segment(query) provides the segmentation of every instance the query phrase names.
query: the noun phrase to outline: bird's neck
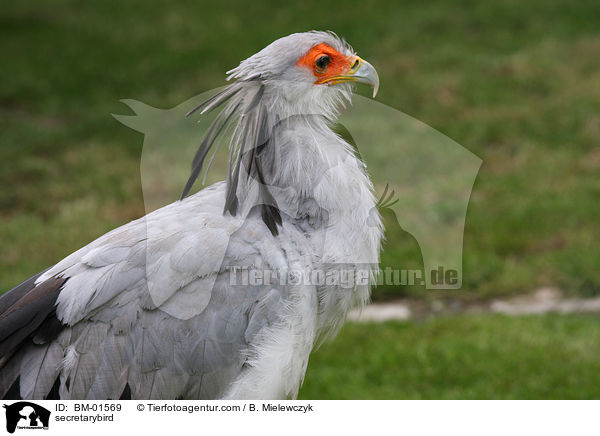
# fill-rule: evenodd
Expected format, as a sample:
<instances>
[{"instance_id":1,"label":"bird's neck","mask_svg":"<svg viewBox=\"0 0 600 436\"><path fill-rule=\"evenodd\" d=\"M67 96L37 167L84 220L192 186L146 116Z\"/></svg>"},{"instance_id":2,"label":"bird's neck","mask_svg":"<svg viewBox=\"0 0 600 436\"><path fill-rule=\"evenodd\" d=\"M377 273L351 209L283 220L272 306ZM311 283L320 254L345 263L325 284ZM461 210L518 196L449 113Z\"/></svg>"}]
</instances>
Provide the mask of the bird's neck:
<instances>
[{"instance_id":1,"label":"bird's neck","mask_svg":"<svg viewBox=\"0 0 600 436\"><path fill-rule=\"evenodd\" d=\"M281 128L274 130L272 141L263 151L264 175L265 181L283 215L297 221L298 225L313 227L326 226L330 235L338 234L344 243L337 245L341 252L348 253L351 258L343 261L362 262L377 262L381 235L381 226L371 183L364 164L357 156L353 148L330 128L331 123L322 116L291 116L281 124ZM355 247L345 246L346 241ZM335 258L340 259L341 255L336 253ZM351 242L348 235L354 235Z\"/></svg>"},{"instance_id":2,"label":"bird's neck","mask_svg":"<svg viewBox=\"0 0 600 436\"><path fill-rule=\"evenodd\" d=\"M281 214L284 223L297 229L312 248L313 270L330 271L341 269L347 273L354 271L351 275L366 273L371 276L378 265L383 230L371 183L364 164L357 156L353 148L332 130L323 116L291 116L276 129L268 145L261 152L260 158L265 182ZM337 285L317 287L319 303L317 334L321 338L337 330L351 308L366 305L370 290L370 284L356 285L351 288ZM258 188L257 179L249 178L247 184L239 185L243 192L240 197L244 199L242 208L249 212L256 203Z\"/></svg>"},{"instance_id":3,"label":"bird's neck","mask_svg":"<svg viewBox=\"0 0 600 436\"><path fill-rule=\"evenodd\" d=\"M245 154L240 159L242 170L233 172L233 182L238 183L235 190L244 216L258 205L271 204L281 212L282 218L293 222L308 234L317 227L326 228L329 236L335 235L339 240L331 249L336 252L331 255L333 261L360 263L377 263L381 236L381 226L371 183L364 164L357 156L354 148L331 129L332 121L341 105L316 105L312 107L305 107L280 96L275 97L268 86L254 87L248 90L244 89L245 113L236 129L237 146L231 150L243 150Z\"/></svg>"},{"instance_id":4,"label":"bird's neck","mask_svg":"<svg viewBox=\"0 0 600 436\"><path fill-rule=\"evenodd\" d=\"M361 209L371 210L375 204L372 192L372 186L362 163L351 146L330 129L330 123L322 115L293 115L278 121L268 145L260 151L260 164L262 168L262 181L273 195L277 203L277 207L290 216L304 216L314 219L319 217L323 210L330 214L334 214ZM261 184L257 177L250 177L244 186L241 186L240 197L248 199L248 207L252 206L253 199L252 190L256 191L256 185Z\"/></svg>"},{"instance_id":5,"label":"bird's neck","mask_svg":"<svg viewBox=\"0 0 600 436\"><path fill-rule=\"evenodd\" d=\"M329 125L321 118L308 121L300 118L284 131L278 147L282 166L275 183L288 189L281 191L288 206L297 207L295 224L307 234L317 261L315 268L325 272L342 271L350 276L365 275L372 278L378 266L383 230L371 183L364 164L357 156L353 148L330 129ZM365 306L370 294L370 284L356 284L350 288L338 285L318 286L319 310L317 331L319 337L324 338L338 330L350 309Z\"/></svg>"}]
</instances>

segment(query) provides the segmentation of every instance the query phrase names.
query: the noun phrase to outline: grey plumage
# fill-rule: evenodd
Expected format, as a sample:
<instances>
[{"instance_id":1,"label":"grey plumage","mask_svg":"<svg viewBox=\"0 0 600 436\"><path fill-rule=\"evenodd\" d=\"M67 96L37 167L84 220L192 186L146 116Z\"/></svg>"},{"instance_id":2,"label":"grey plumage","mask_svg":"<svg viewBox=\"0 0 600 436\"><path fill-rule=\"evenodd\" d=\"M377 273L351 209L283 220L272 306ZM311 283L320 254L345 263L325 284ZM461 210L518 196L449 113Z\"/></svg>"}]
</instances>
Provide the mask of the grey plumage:
<instances>
[{"instance_id":1,"label":"grey plumage","mask_svg":"<svg viewBox=\"0 0 600 436\"><path fill-rule=\"evenodd\" d=\"M223 394L223 389L241 369L245 359L243 351L262 325L276 323L278 314L274 307L270 312L253 308L266 296L286 292L265 287L245 287L242 294L230 288L226 264L219 265L220 275L212 287L201 291L210 293L210 300L202 312L186 320L173 317L156 306L149 293L144 272L132 262L146 262L144 256L131 256L142 242L138 233L146 223L138 220L120 229L120 247L105 245L117 236L109 234L82 253L79 261L67 267L63 274L69 275L71 271L79 271L78 276L90 278L102 292L92 292L83 308L88 320L73 319L73 327L64 326L57 340L47 343L26 345L10 362L22 361L18 370L5 365L2 369L2 378L7 381L20 375L20 395L24 398L45 398L60 372L60 398L119 398L128 382L134 398L170 398L183 397L212 398ZM224 254L225 259L242 256L253 264L261 255L250 245L248 232L257 229L242 226L231 238L228 245L235 255ZM201 199L191 198L186 201L190 210L203 203ZM180 223L181 241L197 229L185 232L186 223ZM173 265L178 268L188 269L180 261ZM132 237L127 245L125 235ZM2 385L4 392L11 386ZM129 254L124 253L125 246Z\"/></svg>"}]
</instances>

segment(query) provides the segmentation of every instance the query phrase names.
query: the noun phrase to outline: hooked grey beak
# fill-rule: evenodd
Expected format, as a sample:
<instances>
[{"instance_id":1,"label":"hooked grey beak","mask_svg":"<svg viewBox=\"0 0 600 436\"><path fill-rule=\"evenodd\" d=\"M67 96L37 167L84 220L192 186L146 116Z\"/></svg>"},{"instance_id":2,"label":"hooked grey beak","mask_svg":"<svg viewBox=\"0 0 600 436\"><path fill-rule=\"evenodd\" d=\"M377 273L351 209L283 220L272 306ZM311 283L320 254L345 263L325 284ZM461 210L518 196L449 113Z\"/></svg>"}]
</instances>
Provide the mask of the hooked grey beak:
<instances>
[{"instance_id":1,"label":"hooked grey beak","mask_svg":"<svg viewBox=\"0 0 600 436\"><path fill-rule=\"evenodd\" d=\"M350 74L356 82L365 84L371 86L373 89L373 98L375 97L378 91L379 85L379 78L377 73L374 67L368 62L356 56L358 63L356 70L354 70L354 65L348 74Z\"/></svg>"},{"instance_id":2,"label":"hooked grey beak","mask_svg":"<svg viewBox=\"0 0 600 436\"><path fill-rule=\"evenodd\" d=\"M376 95L379 87L379 77L374 67L368 62L357 56L354 56L352 67L346 73L330 77L320 81L319 83L323 83L334 84L344 82L355 82L365 84L371 86L373 89L373 99Z\"/></svg>"}]
</instances>

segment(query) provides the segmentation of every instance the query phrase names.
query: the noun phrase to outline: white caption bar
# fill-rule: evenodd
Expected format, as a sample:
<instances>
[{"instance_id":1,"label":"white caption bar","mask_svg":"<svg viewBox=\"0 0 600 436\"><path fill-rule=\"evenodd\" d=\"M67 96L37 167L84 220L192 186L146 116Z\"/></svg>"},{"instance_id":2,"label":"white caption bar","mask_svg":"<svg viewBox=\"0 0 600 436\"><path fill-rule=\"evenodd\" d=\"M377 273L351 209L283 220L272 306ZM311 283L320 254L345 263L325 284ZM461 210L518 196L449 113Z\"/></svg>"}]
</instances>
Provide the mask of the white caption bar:
<instances>
[{"instance_id":1,"label":"white caption bar","mask_svg":"<svg viewBox=\"0 0 600 436\"><path fill-rule=\"evenodd\" d=\"M4 401L1 426L17 435L38 434L31 431L45 428L43 435L57 434L82 436L115 434L166 435L182 432L193 434L216 434L252 434L284 436L318 434L367 435L377 434L424 435L508 435L533 434L556 435L575 434L579 435L600 434L597 414L600 404L595 401L280 401L133 401L36 401L30 402Z\"/></svg>"}]
</instances>

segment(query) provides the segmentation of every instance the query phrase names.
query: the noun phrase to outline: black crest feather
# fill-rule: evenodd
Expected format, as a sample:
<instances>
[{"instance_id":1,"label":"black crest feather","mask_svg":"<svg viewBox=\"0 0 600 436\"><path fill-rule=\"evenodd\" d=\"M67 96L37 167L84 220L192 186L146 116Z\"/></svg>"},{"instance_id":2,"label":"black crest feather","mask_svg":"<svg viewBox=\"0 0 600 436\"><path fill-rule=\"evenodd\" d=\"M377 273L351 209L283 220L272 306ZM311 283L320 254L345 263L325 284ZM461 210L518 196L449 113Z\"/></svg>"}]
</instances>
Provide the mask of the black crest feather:
<instances>
[{"instance_id":1,"label":"black crest feather","mask_svg":"<svg viewBox=\"0 0 600 436\"><path fill-rule=\"evenodd\" d=\"M182 200L187 196L201 172L206 158L212 148L216 146L226 137L225 132L231 135L230 153L224 212L236 216L239 207L238 188L240 183L255 180L259 185L259 197L258 202L261 206L261 218L275 237L278 233L278 226L282 226L282 218L274 198L269 189L265 174L263 158L265 149L269 148L274 128L281 123L272 123L263 101L266 86L253 81L233 84L188 112L189 116L200 110L206 113L221 107L221 111L206 132L193 159L191 172L181 196Z\"/></svg>"}]
</instances>

